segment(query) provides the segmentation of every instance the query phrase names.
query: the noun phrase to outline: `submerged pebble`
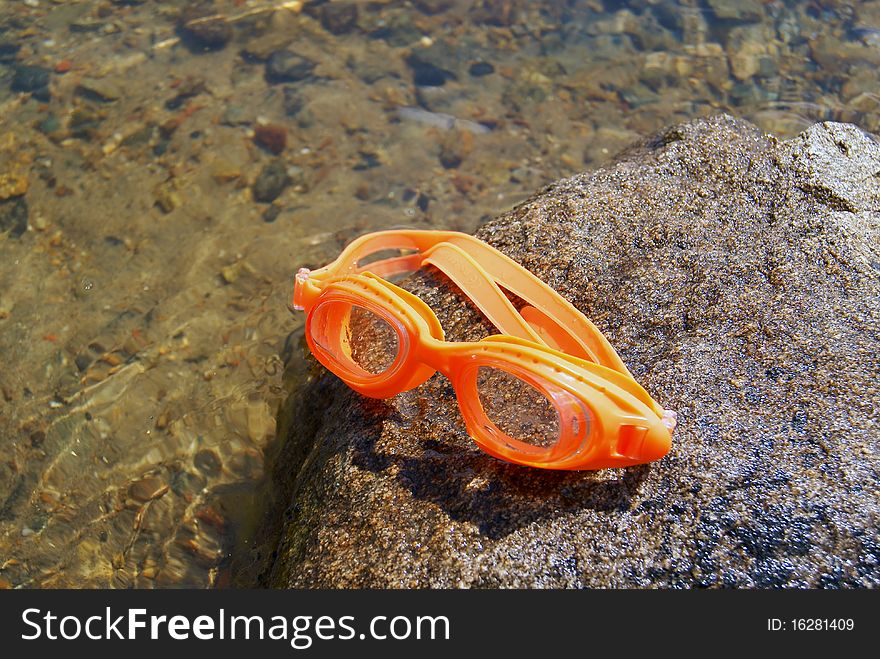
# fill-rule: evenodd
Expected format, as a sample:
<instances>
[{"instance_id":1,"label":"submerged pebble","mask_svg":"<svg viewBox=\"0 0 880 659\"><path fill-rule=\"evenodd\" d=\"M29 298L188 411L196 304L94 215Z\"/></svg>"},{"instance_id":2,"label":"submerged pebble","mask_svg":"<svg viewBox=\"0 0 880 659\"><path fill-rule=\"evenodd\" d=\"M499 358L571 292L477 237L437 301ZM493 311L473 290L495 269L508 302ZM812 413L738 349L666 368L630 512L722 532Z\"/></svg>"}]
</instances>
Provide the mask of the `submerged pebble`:
<instances>
[{"instance_id":1,"label":"submerged pebble","mask_svg":"<svg viewBox=\"0 0 880 659\"><path fill-rule=\"evenodd\" d=\"M266 64L266 79L271 83L296 82L309 78L317 64L308 58L288 50L282 50L274 53L270 56Z\"/></svg>"},{"instance_id":2,"label":"submerged pebble","mask_svg":"<svg viewBox=\"0 0 880 659\"><path fill-rule=\"evenodd\" d=\"M468 71L471 76L478 77L489 75L495 72L494 66L490 62L478 61L480 62L475 62L469 67Z\"/></svg>"},{"instance_id":3,"label":"submerged pebble","mask_svg":"<svg viewBox=\"0 0 880 659\"><path fill-rule=\"evenodd\" d=\"M724 21L741 22L757 22L762 19L764 12L762 5L758 0L707 0L707 3L714 13L717 18Z\"/></svg>"},{"instance_id":4,"label":"submerged pebble","mask_svg":"<svg viewBox=\"0 0 880 659\"><path fill-rule=\"evenodd\" d=\"M322 6L320 10L320 19L323 26L330 32L337 35L343 34L349 32L357 25L358 15L358 8L356 3L352 2L331 2Z\"/></svg>"},{"instance_id":5,"label":"submerged pebble","mask_svg":"<svg viewBox=\"0 0 880 659\"><path fill-rule=\"evenodd\" d=\"M77 88L77 92L84 97L102 102L112 102L118 100L123 96L124 92L122 88L112 81L101 79L92 79L86 78L81 81Z\"/></svg>"},{"instance_id":6,"label":"submerged pebble","mask_svg":"<svg viewBox=\"0 0 880 659\"><path fill-rule=\"evenodd\" d=\"M194 466L204 474L209 476L218 474L222 468L222 463L218 455L214 450L207 448L203 448L197 452L193 460Z\"/></svg>"},{"instance_id":7,"label":"submerged pebble","mask_svg":"<svg viewBox=\"0 0 880 659\"><path fill-rule=\"evenodd\" d=\"M229 105L222 116L221 123L230 126L236 126L249 124L252 120L252 116L247 108L237 105Z\"/></svg>"},{"instance_id":8,"label":"submerged pebble","mask_svg":"<svg viewBox=\"0 0 880 659\"><path fill-rule=\"evenodd\" d=\"M268 223L274 222L280 214L281 210L280 206L273 204L271 204L264 210L261 216L264 221Z\"/></svg>"},{"instance_id":9,"label":"submerged pebble","mask_svg":"<svg viewBox=\"0 0 880 659\"><path fill-rule=\"evenodd\" d=\"M22 46L15 42L2 37L0 37L0 62L9 62L14 61L16 55Z\"/></svg>"},{"instance_id":10,"label":"submerged pebble","mask_svg":"<svg viewBox=\"0 0 880 659\"><path fill-rule=\"evenodd\" d=\"M456 78L455 74L445 67L445 62L428 50L416 50L405 59L413 74L413 83L417 86L433 87L442 86L448 81Z\"/></svg>"},{"instance_id":11,"label":"submerged pebble","mask_svg":"<svg viewBox=\"0 0 880 659\"><path fill-rule=\"evenodd\" d=\"M492 131L489 127L479 123L468 120L459 119L453 116L444 113L434 112L415 107L401 107L397 109L397 116L403 120L427 125L445 130L459 129L474 134L485 134Z\"/></svg>"},{"instance_id":12,"label":"submerged pebble","mask_svg":"<svg viewBox=\"0 0 880 659\"><path fill-rule=\"evenodd\" d=\"M449 10L454 4L453 0L413 0L412 3L415 7L424 13L430 15L435 15Z\"/></svg>"},{"instance_id":13,"label":"submerged pebble","mask_svg":"<svg viewBox=\"0 0 880 659\"><path fill-rule=\"evenodd\" d=\"M283 126L275 124L257 125L254 131L254 141L261 146L273 154L278 155L284 150L287 145L287 129Z\"/></svg>"},{"instance_id":14,"label":"submerged pebble","mask_svg":"<svg viewBox=\"0 0 880 659\"><path fill-rule=\"evenodd\" d=\"M218 13L213 3L195 2L187 6L181 14L178 24L178 28L185 40L194 50L204 52L222 49L230 42L233 36L233 29L226 17Z\"/></svg>"},{"instance_id":15,"label":"submerged pebble","mask_svg":"<svg viewBox=\"0 0 880 659\"><path fill-rule=\"evenodd\" d=\"M21 236L27 230L28 222L28 204L23 196L10 199L4 201L0 201L0 231L4 232L8 231L11 236L17 238Z\"/></svg>"},{"instance_id":16,"label":"submerged pebble","mask_svg":"<svg viewBox=\"0 0 880 659\"><path fill-rule=\"evenodd\" d=\"M287 172L286 166L280 161L275 160L265 165L260 172L255 181L252 187L253 198L258 202L269 203L278 198L287 186L292 182Z\"/></svg>"},{"instance_id":17,"label":"submerged pebble","mask_svg":"<svg viewBox=\"0 0 880 659\"><path fill-rule=\"evenodd\" d=\"M473 133L465 131L451 131L444 138L441 143L441 147L439 155L439 159L442 166L447 169L451 169L458 168L462 163L467 155L472 151L474 142Z\"/></svg>"},{"instance_id":18,"label":"submerged pebble","mask_svg":"<svg viewBox=\"0 0 880 659\"><path fill-rule=\"evenodd\" d=\"M51 70L45 67L28 65L19 65L14 67L14 73L11 84L12 91L30 93L36 98L47 102L50 98L50 93L48 87L51 75Z\"/></svg>"}]
</instances>

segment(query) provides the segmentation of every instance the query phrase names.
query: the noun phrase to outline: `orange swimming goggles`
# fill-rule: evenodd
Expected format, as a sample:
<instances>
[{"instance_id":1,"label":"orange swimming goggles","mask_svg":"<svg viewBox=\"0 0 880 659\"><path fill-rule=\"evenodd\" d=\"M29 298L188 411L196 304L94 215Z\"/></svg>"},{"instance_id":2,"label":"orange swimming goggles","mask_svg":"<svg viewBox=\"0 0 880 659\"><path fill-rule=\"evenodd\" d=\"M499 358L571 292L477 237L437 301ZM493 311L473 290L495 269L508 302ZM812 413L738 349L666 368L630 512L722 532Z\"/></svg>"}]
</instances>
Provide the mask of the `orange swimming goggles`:
<instances>
[{"instance_id":1,"label":"orange swimming goggles","mask_svg":"<svg viewBox=\"0 0 880 659\"><path fill-rule=\"evenodd\" d=\"M531 273L489 245L467 234L445 231L397 230L371 233L353 241L334 262L318 270L300 269L295 279L292 309L307 311L306 338L313 356L354 390L368 397L388 398L421 385L438 370L451 380L469 434L484 452L503 460L539 468L578 470L629 466L658 460L669 451L676 413L662 409L632 377L603 334L577 309ZM501 333L476 342L447 342L435 313L419 298L387 280L414 272L429 263L445 273ZM518 310L503 290L526 302Z\"/></svg>"}]
</instances>

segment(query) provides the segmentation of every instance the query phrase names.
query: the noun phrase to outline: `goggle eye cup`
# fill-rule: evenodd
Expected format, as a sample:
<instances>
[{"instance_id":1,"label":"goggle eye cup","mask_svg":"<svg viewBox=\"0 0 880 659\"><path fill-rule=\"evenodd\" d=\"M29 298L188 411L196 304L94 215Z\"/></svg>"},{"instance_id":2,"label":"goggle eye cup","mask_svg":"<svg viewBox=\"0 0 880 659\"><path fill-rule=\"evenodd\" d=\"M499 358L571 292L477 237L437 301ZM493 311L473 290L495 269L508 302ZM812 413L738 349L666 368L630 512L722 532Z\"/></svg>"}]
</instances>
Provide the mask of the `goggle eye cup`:
<instances>
[{"instance_id":1,"label":"goggle eye cup","mask_svg":"<svg viewBox=\"0 0 880 659\"><path fill-rule=\"evenodd\" d=\"M483 449L493 455L509 461L537 466L554 463L573 457L587 448L596 425L594 415L581 400L560 386L514 363L510 363L500 360L480 361L466 369L458 379L456 387L460 407L471 435Z\"/></svg>"}]
</instances>

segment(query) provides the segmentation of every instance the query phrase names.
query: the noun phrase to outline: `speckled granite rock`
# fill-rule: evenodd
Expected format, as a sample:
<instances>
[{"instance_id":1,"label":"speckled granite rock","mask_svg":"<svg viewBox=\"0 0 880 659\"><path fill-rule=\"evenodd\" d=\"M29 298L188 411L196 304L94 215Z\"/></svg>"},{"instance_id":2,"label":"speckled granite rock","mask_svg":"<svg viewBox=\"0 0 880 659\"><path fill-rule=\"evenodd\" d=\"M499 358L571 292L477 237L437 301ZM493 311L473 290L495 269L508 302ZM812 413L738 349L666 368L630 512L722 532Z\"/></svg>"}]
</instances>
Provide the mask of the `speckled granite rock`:
<instances>
[{"instance_id":1,"label":"speckled granite rock","mask_svg":"<svg viewBox=\"0 0 880 659\"><path fill-rule=\"evenodd\" d=\"M741 121L720 117L676 126L623 153L615 166L558 182L482 228L478 235L530 268L578 306L604 330L635 375L662 404L680 413L672 453L656 464L618 471L558 473L507 465L479 453L465 433L449 384L439 375L420 388L389 401L364 401L297 351L290 364L309 374L282 414L288 435L275 474L286 509L274 564L263 576L268 585L299 587L880 586L880 489L877 452L880 424L880 145L853 126L824 122L783 144ZM427 273L411 284L435 308L453 340L485 334L483 322L440 280Z\"/></svg>"}]
</instances>

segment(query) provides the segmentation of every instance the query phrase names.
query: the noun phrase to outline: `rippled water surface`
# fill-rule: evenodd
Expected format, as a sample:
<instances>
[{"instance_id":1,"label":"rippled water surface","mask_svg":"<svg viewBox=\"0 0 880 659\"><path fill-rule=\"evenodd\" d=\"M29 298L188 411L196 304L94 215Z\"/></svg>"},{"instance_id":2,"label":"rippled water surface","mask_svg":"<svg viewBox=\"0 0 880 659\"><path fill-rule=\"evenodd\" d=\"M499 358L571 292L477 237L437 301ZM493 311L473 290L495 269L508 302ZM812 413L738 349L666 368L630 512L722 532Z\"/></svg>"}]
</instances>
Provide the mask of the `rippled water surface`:
<instances>
[{"instance_id":1,"label":"rippled water surface","mask_svg":"<svg viewBox=\"0 0 880 659\"><path fill-rule=\"evenodd\" d=\"M286 338L303 322L285 307L296 267L323 265L351 238L369 230L403 225L473 230L552 180L603 164L628 143L669 123L724 110L743 117L784 138L821 119L851 121L874 133L880 129L880 2L717 0L612 2L608 1L440 0L333 2L230 0L26 0L0 3L0 587L242 585L252 577L245 568L254 544L253 527L271 493L260 487L281 401L292 382L282 380Z\"/></svg>"}]
</instances>

